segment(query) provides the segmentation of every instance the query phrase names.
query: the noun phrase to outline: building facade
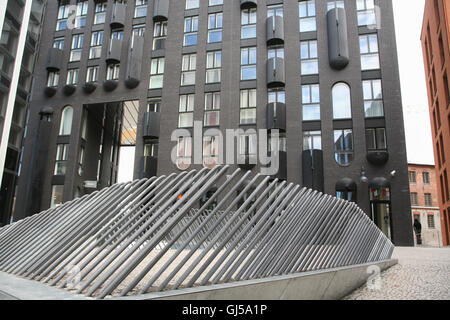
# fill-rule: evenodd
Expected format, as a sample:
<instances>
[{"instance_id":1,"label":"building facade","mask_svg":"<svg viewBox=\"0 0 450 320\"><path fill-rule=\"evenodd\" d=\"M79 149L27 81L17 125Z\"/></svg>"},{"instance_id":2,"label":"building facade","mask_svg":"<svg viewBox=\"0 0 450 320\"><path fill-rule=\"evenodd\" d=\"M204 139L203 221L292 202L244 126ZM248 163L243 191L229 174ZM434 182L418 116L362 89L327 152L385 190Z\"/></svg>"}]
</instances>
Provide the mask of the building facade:
<instances>
[{"instance_id":1,"label":"building facade","mask_svg":"<svg viewBox=\"0 0 450 320\"><path fill-rule=\"evenodd\" d=\"M50 2L45 14L41 53L39 57L29 129L35 133L26 140L24 175L28 181L21 180L16 220L116 182L120 146L135 145L134 177L139 178L213 166L220 162L266 174L356 202L397 245L413 245L407 164L393 14L391 1L353 0L338 1L258 0L203 0L169 1L165 0L91 1L70 0ZM268 140L269 150L262 147ZM279 168L268 172L267 167Z\"/></svg>"},{"instance_id":2,"label":"building facade","mask_svg":"<svg viewBox=\"0 0 450 320\"><path fill-rule=\"evenodd\" d=\"M411 223L413 224L415 219L419 221L422 227L421 237L422 239L422 245L427 246L438 247L442 247L442 238L441 221L437 188L437 183L434 165L409 164L409 178L411 197L412 219Z\"/></svg>"},{"instance_id":3,"label":"building facade","mask_svg":"<svg viewBox=\"0 0 450 320\"><path fill-rule=\"evenodd\" d=\"M0 226L9 223L14 204L21 164L22 145L28 114L28 104L32 83L32 73L40 36L40 27L45 4L45 0L7 0L0 3L0 179L1 183L0 194Z\"/></svg>"},{"instance_id":4,"label":"building facade","mask_svg":"<svg viewBox=\"0 0 450 320\"><path fill-rule=\"evenodd\" d=\"M448 1L436 0L428 0L426 2L421 39L422 43L428 94L430 115L432 130L434 151L434 155L436 162L436 172L438 183L439 206L441 211L441 220L443 236L443 242L445 246L450 245L450 196L449 183L450 165L449 161L450 153L450 90L448 78L450 75L450 53L449 49L450 37L450 5Z\"/></svg>"}]
</instances>

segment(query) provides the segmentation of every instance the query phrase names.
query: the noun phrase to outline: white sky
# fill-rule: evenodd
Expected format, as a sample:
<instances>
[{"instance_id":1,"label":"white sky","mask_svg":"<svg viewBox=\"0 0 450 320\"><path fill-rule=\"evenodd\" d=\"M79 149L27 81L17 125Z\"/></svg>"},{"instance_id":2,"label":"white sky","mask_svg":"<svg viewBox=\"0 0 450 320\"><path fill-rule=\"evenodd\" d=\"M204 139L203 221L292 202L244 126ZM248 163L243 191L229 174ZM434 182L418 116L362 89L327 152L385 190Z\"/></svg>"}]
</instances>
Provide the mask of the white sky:
<instances>
[{"instance_id":1,"label":"white sky","mask_svg":"<svg viewBox=\"0 0 450 320\"><path fill-rule=\"evenodd\" d=\"M425 164L434 164L434 156L432 142L424 68L422 50L420 38L425 0L392 0L394 5L394 11L398 54L400 73L406 136L408 163ZM135 148L126 147L121 149L118 182L124 182L132 180Z\"/></svg>"},{"instance_id":2,"label":"white sky","mask_svg":"<svg viewBox=\"0 0 450 320\"><path fill-rule=\"evenodd\" d=\"M434 156L432 143L431 128L428 107L428 98L427 94L422 49L420 40L425 0L393 0L396 30L396 34L401 84L403 105L405 124L407 149L409 163L425 164L434 164Z\"/></svg>"}]
</instances>

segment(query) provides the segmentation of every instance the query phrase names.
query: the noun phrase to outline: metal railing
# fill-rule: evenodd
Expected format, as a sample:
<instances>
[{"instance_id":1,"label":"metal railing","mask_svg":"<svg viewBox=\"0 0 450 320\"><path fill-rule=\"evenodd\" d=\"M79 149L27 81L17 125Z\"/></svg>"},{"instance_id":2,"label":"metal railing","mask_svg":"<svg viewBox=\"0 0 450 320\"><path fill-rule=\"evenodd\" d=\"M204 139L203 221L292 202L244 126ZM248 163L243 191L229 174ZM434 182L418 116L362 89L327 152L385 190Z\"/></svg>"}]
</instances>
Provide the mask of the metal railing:
<instances>
[{"instance_id":1,"label":"metal railing","mask_svg":"<svg viewBox=\"0 0 450 320\"><path fill-rule=\"evenodd\" d=\"M79 294L99 298L128 295L260 278L374 262L389 259L395 247L356 204L286 182L259 175L251 176L250 170L244 173L239 169L225 177L229 166L219 166L211 170L206 169L118 184L30 217L0 229L0 271L38 281ZM209 190L215 190L206 202L201 201Z\"/></svg>"}]
</instances>

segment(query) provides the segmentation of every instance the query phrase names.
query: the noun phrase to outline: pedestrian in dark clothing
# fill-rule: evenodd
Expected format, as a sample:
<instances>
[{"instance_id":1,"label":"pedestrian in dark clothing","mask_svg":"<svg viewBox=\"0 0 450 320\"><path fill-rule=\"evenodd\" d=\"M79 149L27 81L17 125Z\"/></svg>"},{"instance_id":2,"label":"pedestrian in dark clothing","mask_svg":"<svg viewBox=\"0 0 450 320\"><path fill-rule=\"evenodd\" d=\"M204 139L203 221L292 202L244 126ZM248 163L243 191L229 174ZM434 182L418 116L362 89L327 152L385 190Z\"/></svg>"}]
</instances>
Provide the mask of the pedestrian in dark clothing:
<instances>
[{"instance_id":1,"label":"pedestrian in dark clothing","mask_svg":"<svg viewBox=\"0 0 450 320\"><path fill-rule=\"evenodd\" d=\"M420 245L422 244L421 233L422 228L421 223L417 220L419 219L415 219L414 222L414 229L416 234L417 244Z\"/></svg>"}]
</instances>

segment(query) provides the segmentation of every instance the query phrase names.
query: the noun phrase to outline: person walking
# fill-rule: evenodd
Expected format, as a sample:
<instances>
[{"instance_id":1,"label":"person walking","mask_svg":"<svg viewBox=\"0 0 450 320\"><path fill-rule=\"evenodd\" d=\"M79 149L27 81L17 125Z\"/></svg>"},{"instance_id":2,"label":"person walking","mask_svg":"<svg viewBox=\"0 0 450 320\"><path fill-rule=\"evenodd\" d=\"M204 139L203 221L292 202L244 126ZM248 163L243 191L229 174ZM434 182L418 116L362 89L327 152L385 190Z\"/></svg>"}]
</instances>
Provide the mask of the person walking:
<instances>
[{"instance_id":1,"label":"person walking","mask_svg":"<svg viewBox=\"0 0 450 320\"><path fill-rule=\"evenodd\" d=\"M422 244L421 233L422 228L421 224L418 220L417 217L414 221L414 228L416 235L417 244L420 245Z\"/></svg>"}]
</instances>

